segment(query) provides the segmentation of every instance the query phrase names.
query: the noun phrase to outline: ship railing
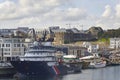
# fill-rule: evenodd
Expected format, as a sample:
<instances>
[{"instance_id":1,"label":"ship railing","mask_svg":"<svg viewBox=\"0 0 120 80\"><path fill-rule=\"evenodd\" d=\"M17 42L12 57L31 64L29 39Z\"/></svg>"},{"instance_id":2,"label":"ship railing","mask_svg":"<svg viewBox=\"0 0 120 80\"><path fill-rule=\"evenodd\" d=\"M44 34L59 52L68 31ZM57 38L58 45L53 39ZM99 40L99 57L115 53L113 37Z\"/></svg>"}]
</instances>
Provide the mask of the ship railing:
<instances>
[{"instance_id":1,"label":"ship railing","mask_svg":"<svg viewBox=\"0 0 120 80\"><path fill-rule=\"evenodd\" d=\"M22 61L26 60L24 61L29 61L27 60L32 61L55 61L55 58L50 58L52 57L48 58L38 58L40 57L36 58L32 57L29 58L25 57L21 57L20 60Z\"/></svg>"},{"instance_id":2,"label":"ship railing","mask_svg":"<svg viewBox=\"0 0 120 80\"><path fill-rule=\"evenodd\" d=\"M26 55L23 57L54 57L54 55Z\"/></svg>"}]
</instances>

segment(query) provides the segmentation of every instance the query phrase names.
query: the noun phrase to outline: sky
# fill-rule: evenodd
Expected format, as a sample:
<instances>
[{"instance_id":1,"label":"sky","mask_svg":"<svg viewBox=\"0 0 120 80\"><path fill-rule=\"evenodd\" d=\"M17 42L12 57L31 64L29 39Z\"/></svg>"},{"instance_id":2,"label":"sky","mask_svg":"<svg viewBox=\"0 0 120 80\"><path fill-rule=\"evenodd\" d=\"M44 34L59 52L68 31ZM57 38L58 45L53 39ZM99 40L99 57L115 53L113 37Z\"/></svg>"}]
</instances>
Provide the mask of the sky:
<instances>
[{"instance_id":1,"label":"sky","mask_svg":"<svg viewBox=\"0 0 120 80\"><path fill-rule=\"evenodd\" d=\"M99 26L103 28L104 29L118 29L120 26L120 0L0 0L0 29L9 28L25 27L36 28L47 28L51 26L59 26L62 28L73 28L75 27L79 29L84 29L84 30L88 29L92 26Z\"/></svg>"}]
</instances>

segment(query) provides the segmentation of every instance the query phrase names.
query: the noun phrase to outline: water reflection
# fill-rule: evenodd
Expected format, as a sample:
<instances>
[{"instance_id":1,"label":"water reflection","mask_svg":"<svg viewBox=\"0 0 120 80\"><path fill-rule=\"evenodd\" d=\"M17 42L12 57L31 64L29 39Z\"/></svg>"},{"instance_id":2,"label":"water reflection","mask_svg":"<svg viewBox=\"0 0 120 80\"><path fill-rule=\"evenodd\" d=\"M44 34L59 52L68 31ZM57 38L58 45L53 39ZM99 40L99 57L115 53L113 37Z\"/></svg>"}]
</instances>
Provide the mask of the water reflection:
<instances>
[{"instance_id":1,"label":"water reflection","mask_svg":"<svg viewBox=\"0 0 120 80\"><path fill-rule=\"evenodd\" d=\"M108 67L101 69L93 70L92 73L92 80L120 80L120 66L116 66L112 67Z\"/></svg>"},{"instance_id":2,"label":"water reflection","mask_svg":"<svg viewBox=\"0 0 120 80\"><path fill-rule=\"evenodd\" d=\"M64 76L48 76L50 77L46 76L48 77L43 76L45 77L39 76L28 76L24 77L15 78L13 79L20 80L62 80L62 77Z\"/></svg>"},{"instance_id":3,"label":"water reflection","mask_svg":"<svg viewBox=\"0 0 120 80\"><path fill-rule=\"evenodd\" d=\"M37 76L30 76L15 78L13 78L13 80L120 80L120 66L111 66L113 67L109 67L98 69L90 69L82 70L82 73L72 74L61 76L48 76L50 77L43 76L45 77L41 76L43 77ZM12 79L8 79L11 80L12 80ZM7 78L6 80L8 80Z\"/></svg>"}]
</instances>

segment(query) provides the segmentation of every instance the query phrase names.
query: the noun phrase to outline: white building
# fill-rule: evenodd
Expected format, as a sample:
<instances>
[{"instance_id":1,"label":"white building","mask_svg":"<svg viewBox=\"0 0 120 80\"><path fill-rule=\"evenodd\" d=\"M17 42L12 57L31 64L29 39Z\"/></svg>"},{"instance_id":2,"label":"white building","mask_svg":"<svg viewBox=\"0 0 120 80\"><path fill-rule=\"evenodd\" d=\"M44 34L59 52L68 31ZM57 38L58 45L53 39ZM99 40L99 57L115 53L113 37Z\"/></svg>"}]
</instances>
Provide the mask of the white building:
<instances>
[{"instance_id":1,"label":"white building","mask_svg":"<svg viewBox=\"0 0 120 80\"><path fill-rule=\"evenodd\" d=\"M113 49L117 49L120 48L120 38L110 38L110 46L109 47Z\"/></svg>"},{"instance_id":2,"label":"white building","mask_svg":"<svg viewBox=\"0 0 120 80\"><path fill-rule=\"evenodd\" d=\"M5 60L9 60L13 57L19 56L23 56L24 55L25 47L24 42L24 38L0 38L0 56L2 57L3 55L4 59Z\"/></svg>"},{"instance_id":3,"label":"white building","mask_svg":"<svg viewBox=\"0 0 120 80\"><path fill-rule=\"evenodd\" d=\"M98 51L99 47L98 45L90 45L88 48L88 52L92 53L96 53Z\"/></svg>"},{"instance_id":4,"label":"white building","mask_svg":"<svg viewBox=\"0 0 120 80\"><path fill-rule=\"evenodd\" d=\"M99 47L99 45L94 45L89 42L83 42L83 45L82 46L87 48L88 52L91 53L96 53L98 51Z\"/></svg>"}]
</instances>

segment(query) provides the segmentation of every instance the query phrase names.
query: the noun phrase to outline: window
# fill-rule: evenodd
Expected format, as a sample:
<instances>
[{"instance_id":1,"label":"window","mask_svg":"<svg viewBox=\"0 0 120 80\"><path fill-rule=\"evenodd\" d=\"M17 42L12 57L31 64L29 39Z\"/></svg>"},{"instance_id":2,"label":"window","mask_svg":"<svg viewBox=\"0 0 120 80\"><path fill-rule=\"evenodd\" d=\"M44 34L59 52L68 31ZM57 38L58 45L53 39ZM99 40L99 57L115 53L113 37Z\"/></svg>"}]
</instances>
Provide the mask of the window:
<instances>
[{"instance_id":1,"label":"window","mask_svg":"<svg viewBox=\"0 0 120 80\"><path fill-rule=\"evenodd\" d=\"M13 48L13 51L17 51L17 49L15 48Z\"/></svg>"},{"instance_id":2,"label":"window","mask_svg":"<svg viewBox=\"0 0 120 80\"><path fill-rule=\"evenodd\" d=\"M4 44L2 44L2 47L4 47Z\"/></svg>"},{"instance_id":3,"label":"window","mask_svg":"<svg viewBox=\"0 0 120 80\"><path fill-rule=\"evenodd\" d=\"M16 43L15 45L14 43L14 47L17 47Z\"/></svg>"},{"instance_id":4,"label":"window","mask_svg":"<svg viewBox=\"0 0 120 80\"><path fill-rule=\"evenodd\" d=\"M10 53L4 53L4 55L10 55Z\"/></svg>"},{"instance_id":5,"label":"window","mask_svg":"<svg viewBox=\"0 0 120 80\"><path fill-rule=\"evenodd\" d=\"M20 44L17 44L17 47L20 47Z\"/></svg>"},{"instance_id":6,"label":"window","mask_svg":"<svg viewBox=\"0 0 120 80\"><path fill-rule=\"evenodd\" d=\"M13 42L10 40L6 40L6 42Z\"/></svg>"},{"instance_id":7,"label":"window","mask_svg":"<svg viewBox=\"0 0 120 80\"><path fill-rule=\"evenodd\" d=\"M10 51L10 48L4 48L4 51Z\"/></svg>"},{"instance_id":8,"label":"window","mask_svg":"<svg viewBox=\"0 0 120 80\"><path fill-rule=\"evenodd\" d=\"M10 47L10 44L6 44L6 47Z\"/></svg>"},{"instance_id":9,"label":"window","mask_svg":"<svg viewBox=\"0 0 120 80\"><path fill-rule=\"evenodd\" d=\"M22 47L24 47L24 44L22 44Z\"/></svg>"}]
</instances>

